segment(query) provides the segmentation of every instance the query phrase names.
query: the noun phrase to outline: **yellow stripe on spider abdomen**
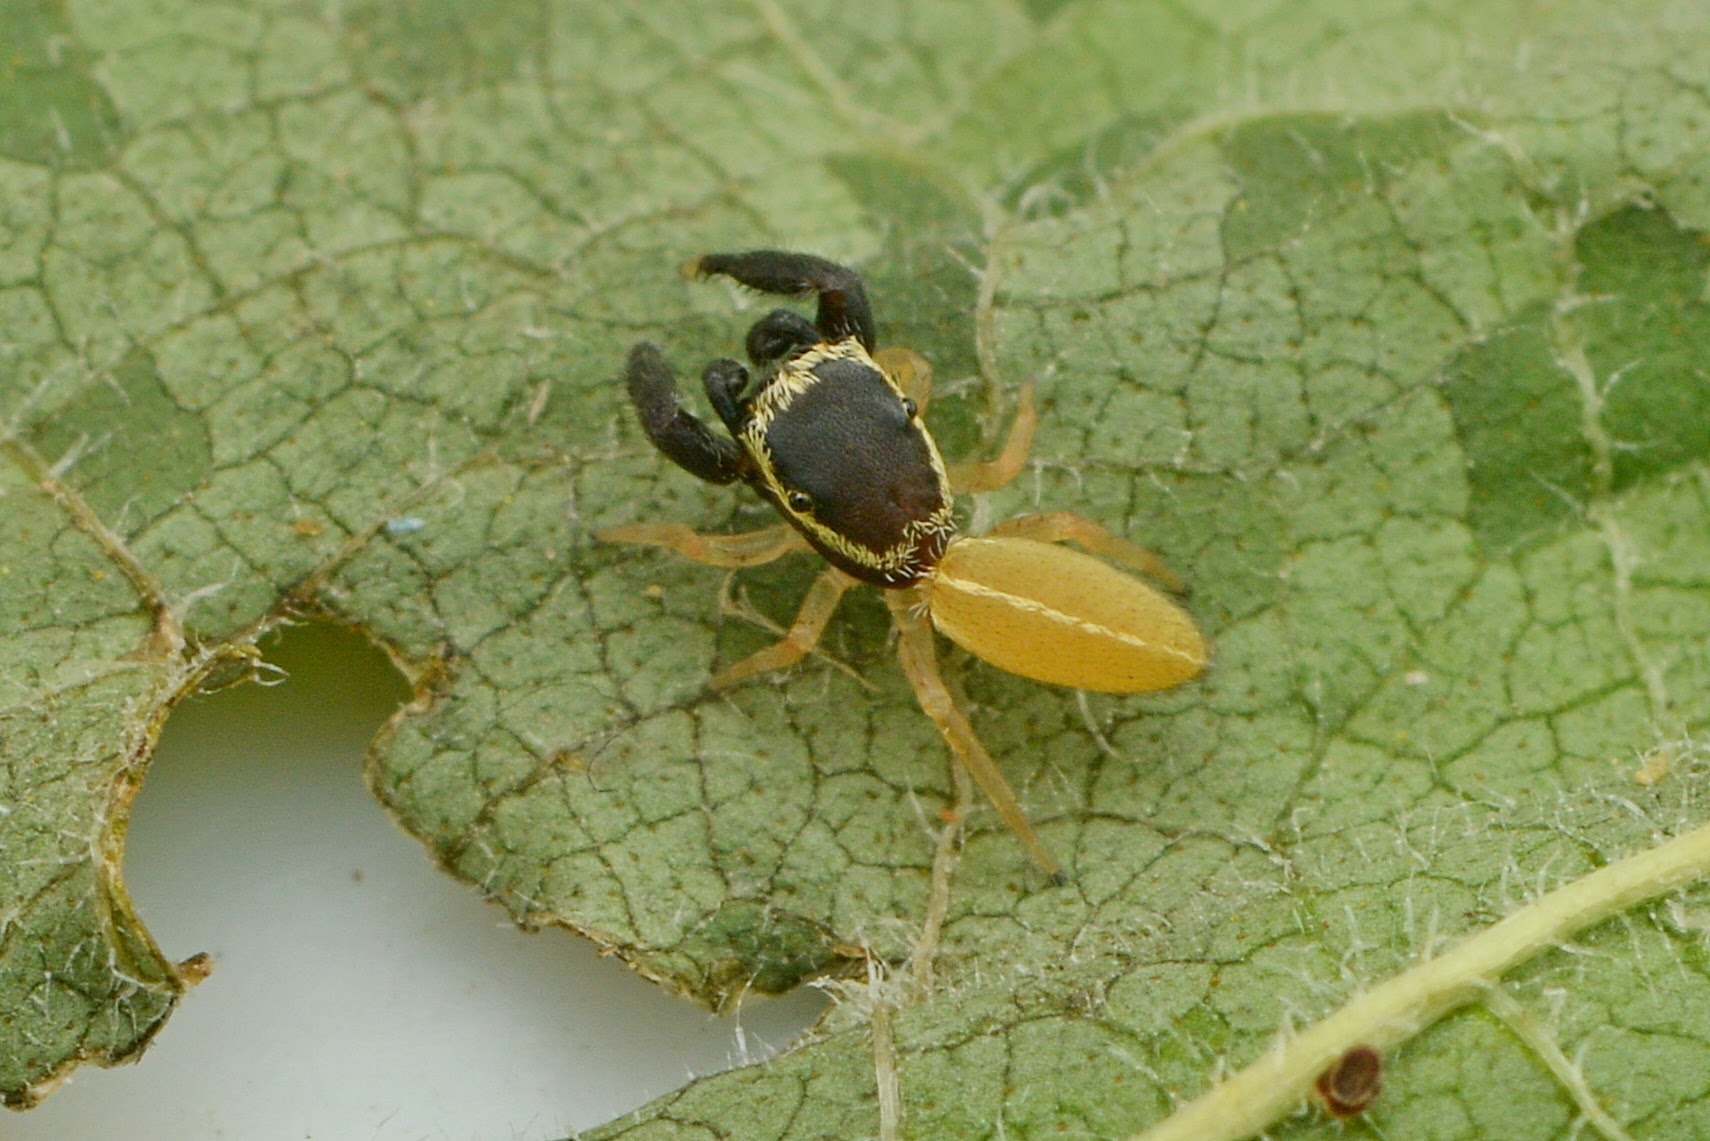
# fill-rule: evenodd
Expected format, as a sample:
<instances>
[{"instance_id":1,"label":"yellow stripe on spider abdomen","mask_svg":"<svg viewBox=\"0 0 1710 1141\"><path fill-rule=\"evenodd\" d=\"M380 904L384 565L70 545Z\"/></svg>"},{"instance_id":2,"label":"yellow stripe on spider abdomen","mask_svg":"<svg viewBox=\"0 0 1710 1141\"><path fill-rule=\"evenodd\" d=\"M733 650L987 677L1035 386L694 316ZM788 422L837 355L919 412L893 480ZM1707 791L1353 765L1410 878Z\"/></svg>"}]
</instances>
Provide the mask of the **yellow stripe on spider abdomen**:
<instances>
[{"instance_id":1,"label":"yellow stripe on spider abdomen","mask_svg":"<svg viewBox=\"0 0 1710 1141\"><path fill-rule=\"evenodd\" d=\"M1160 591L1090 555L1058 545L1017 538L960 538L949 544L930 583L929 605L932 621L941 633L973 654L1009 672L1048 683L1104 692L1131 693L1169 688L1195 677L1206 664L1205 642L1189 616Z\"/></svg>"}]
</instances>

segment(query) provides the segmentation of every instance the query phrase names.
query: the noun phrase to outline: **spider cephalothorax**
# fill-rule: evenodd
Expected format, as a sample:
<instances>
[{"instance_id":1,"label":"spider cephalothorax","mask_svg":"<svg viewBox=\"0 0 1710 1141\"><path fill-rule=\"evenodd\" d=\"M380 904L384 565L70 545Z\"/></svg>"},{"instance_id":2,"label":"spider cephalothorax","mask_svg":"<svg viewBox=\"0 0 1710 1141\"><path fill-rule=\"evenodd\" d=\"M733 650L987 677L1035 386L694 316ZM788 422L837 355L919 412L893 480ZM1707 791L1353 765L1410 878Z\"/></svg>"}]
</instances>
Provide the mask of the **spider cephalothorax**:
<instances>
[{"instance_id":1,"label":"spider cephalothorax","mask_svg":"<svg viewBox=\"0 0 1710 1141\"><path fill-rule=\"evenodd\" d=\"M750 287L781 293L819 295L819 312L816 324L789 310L775 310L755 324L746 338L746 351L759 376L756 382L742 363L723 357L707 365L703 388L731 439L721 438L680 406L674 377L657 347L645 342L634 347L628 364L628 388L650 438L666 455L695 475L722 484L741 478L765 497L829 562L862 581L893 588L910 585L932 570L954 532L951 491L945 465L911 398L872 356L872 318L859 278L843 267L810 255L758 251L705 256L685 268L693 274L725 274Z\"/></svg>"}]
</instances>

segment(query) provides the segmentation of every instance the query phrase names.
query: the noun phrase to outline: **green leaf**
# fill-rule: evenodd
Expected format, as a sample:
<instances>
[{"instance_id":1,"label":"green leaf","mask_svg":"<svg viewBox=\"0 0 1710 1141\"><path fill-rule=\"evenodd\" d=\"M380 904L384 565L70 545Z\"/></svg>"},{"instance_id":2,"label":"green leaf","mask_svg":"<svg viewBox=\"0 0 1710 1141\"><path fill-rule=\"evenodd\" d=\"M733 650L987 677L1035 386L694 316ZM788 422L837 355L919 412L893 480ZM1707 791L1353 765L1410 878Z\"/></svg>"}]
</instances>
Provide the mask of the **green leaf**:
<instances>
[{"instance_id":1,"label":"green leaf","mask_svg":"<svg viewBox=\"0 0 1710 1141\"><path fill-rule=\"evenodd\" d=\"M766 1066L703 1080L606 1129L600 1137L1131 1136L1304 1025L1341 1010L1547 892L1701 824L1710 695L1710 87L1710 16L1693 4L1314 4L708 2L666 19L646 4L353 3L332 19L312 6L35 0L0 17L0 631L0 1097L27 1106L75 1063L134 1057L197 972L165 961L130 907L118 874L126 816L163 720L185 693L248 668L258 637L306 610L365 628L409 671L417 697L375 744L370 784L435 858L531 924L573 927L667 986L710 1004L827 975L842 1000L806 1046ZM1029 474L970 505L975 526L1032 508L1076 510L1154 547L1186 578L1216 661L1203 682L1145 698L1077 697L947 655L983 737L1074 882L1050 888L988 807L976 804L956 868L934 838L957 797L943 746L896 668L880 601L852 595L816 658L786 676L711 695L705 679L774 636L719 606L722 572L591 538L600 526L661 519L732 531L767 522L752 497L696 483L645 445L615 377L632 342L657 339L684 375L735 349L760 305L675 272L686 256L769 244L810 249L860 266L878 303L882 338L924 351L939 375L930 423L952 457L991 449L1022 379L1036 383L1044 413ZM1385 1091L1370 1116L1386 1136L1549 1138L1601 1113L1639 1136L1693 1136L1710 1128L1706 893L1677 868L1585 914L1618 919L1521 943L1493 978L1458 978L1460 1006L1360 1030L1386 1049ZM795 558L736 576L735 598L785 624L817 569ZM1313 1110L1269 1123L1272 1137L1340 1135ZM941 931L930 920L934 869L949 891Z\"/></svg>"}]
</instances>

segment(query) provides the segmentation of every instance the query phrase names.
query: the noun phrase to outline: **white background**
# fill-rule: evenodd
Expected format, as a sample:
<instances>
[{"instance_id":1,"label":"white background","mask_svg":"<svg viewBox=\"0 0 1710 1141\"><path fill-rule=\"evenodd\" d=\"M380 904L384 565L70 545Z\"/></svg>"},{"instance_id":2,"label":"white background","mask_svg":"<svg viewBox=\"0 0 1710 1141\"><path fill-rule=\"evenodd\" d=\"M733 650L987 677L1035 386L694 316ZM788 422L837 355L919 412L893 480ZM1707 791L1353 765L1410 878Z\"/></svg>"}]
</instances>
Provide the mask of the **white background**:
<instances>
[{"instance_id":1,"label":"white background","mask_svg":"<svg viewBox=\"0 0 1710 1141\"><path fill-rule=\"evenodd\" d=\"M125 868L135 904L165 953L176 960L204 950L216 959L212 976L186 997L139 1064L108 1070L84 1066L40 1108L20 1115L0 1110L0 1138L16 1141L549 1141L609 1120L701 1074L758 1058L787 1043L819 1014L825 999L811 988L777 1001L750 1000L733 1017L717 1018L658 989L567 932L520 933L501 910L435 868L425 849L397 829L362 784L361 765L368 740L406 691L380 652L352 632L308 625L264 647L289 678L272 689L249 684L191 700L174 712L133 814Z\"/></svg>"}]
</instances>

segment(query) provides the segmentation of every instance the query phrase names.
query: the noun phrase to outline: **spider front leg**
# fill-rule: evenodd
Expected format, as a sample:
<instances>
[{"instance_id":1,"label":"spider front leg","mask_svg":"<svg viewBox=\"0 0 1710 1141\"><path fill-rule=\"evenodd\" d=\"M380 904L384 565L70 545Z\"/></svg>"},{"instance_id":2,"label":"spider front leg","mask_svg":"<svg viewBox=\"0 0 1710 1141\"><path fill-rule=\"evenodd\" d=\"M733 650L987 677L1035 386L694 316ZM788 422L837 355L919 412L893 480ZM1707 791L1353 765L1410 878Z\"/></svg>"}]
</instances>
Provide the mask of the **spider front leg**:
<instances>
[{"instance_id":1,"label":"spider front leg","mask_svg":"<svg viewBox=\"0 0 1710 1141\"><path fill-rule=\"evenodd\" d=\"M702 480L721 485L731 483L743 474L743 455L735 440L715 435L707 425L680 404L675 376L658 347L649 342L640 342L631 350L626 367L626 387L644 430L652 444L674 463Z\"/></svg>"},{"instance_id":2,"label":"spider front leg","mask_svg":"<svg viewBox=\"0 0 1710 1141\"><path fill-rule=\"evenodd\" d=\"M825 341L834 342L854 336L871 352L876 338L875 322L861 279L854 271L831 261L811 255L777 250L755 250L738 253L708 254L684 264L684 273L690 276L723 275L760 292L793 297L818 296L817 331Z\"/></svg>"},{"instance_id":3,"label":"spider front leg","mask_svg":"<svg viewBox=\"0 0 1710 1141\"><path fill-rule=\"evenodd\" d=\"M1044 845L1021 808L1011 786L956 705L938 670L933 629L921 619L922 597L917 587L884 592L899 635L898 656L922 709L937 726L957 761L967 769L1042 869L1059 885L1067 882L1067 877Z\"/></svg>"},{"instance_id":4,"label":"spider front leg","mask_svg":"<svg viewBox=\"0 0 1710 1141\"><path fill-rule=\"evenodd\" d=\"M695 476L714 484L727 484L744 475L743 454L734 439L718 436L679 402L675 376L657 346L643 341L632 348L626 370L627 389L647 437L666 457ZM694 561L729 569L764 564L791 552L811 549L794 529L781 524L758 531L733 535L703 535L680 523L620 525L594 532L600 541L664 547ZM715 361L707 368L704 380L708 395L723 420L736 416L735 405L749 377L741 365L733 361Z\"/></svg>"}]
</instances>

